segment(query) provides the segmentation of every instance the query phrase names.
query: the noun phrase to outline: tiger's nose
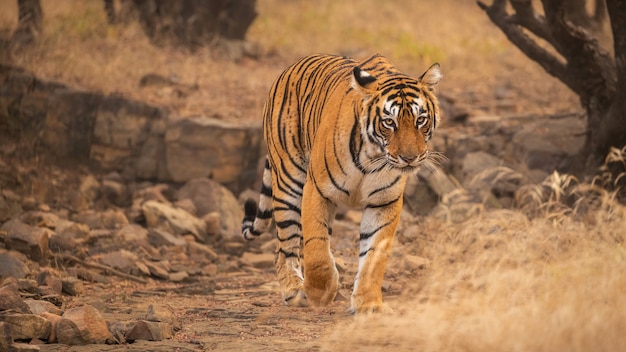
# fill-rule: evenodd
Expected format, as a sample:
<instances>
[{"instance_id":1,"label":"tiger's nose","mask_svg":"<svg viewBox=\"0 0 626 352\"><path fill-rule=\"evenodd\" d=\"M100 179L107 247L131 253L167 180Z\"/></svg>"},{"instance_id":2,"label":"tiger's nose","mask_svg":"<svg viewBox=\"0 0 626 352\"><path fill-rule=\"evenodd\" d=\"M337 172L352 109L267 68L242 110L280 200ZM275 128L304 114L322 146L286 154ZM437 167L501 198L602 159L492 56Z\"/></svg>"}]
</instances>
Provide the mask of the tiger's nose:
<instances>
[{"instance_id":1,"label":"tiger's nose","mask_svg":"<svg viewBox=\"0 0 626 352\"><path fill-rule=\"evenodd\" d=\"M418 158L416 157L418 156L409 155L399 155L399 159L409 164Z\"/></svg>"}]
</instances>

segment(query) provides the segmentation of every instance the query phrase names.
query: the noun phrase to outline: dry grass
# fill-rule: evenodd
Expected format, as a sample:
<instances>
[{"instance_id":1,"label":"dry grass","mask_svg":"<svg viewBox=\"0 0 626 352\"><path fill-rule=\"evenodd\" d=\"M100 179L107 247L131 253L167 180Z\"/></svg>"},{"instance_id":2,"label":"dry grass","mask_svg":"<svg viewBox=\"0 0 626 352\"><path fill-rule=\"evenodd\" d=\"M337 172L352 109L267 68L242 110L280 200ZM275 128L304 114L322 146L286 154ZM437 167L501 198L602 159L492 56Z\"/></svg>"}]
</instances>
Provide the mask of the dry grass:
<instances>
[{"instance_id":1,"label":"dry grass","mask_svg":"<svg viewBox=\"0 0 626 352\"><path fill-rule=\"evenodd\" d=\"M404 249L409 253L423 256L431 261L425 276L413 287L409 287L401 298L389 303L396 313L379 316L362 316L330 331L324 341L324 350L335 351L572 351L626 351L626 341L621 337L626 326L625 297L626 283L626 250L623 246L626 226L626 210L613 202L593 211L594 222L590 223L559 214L531 219L521 212L505 210L487 211L459 223L452 223L430 218L423 224L424 232L417 234L416 242Z\"/></svg>"}]
</instances>

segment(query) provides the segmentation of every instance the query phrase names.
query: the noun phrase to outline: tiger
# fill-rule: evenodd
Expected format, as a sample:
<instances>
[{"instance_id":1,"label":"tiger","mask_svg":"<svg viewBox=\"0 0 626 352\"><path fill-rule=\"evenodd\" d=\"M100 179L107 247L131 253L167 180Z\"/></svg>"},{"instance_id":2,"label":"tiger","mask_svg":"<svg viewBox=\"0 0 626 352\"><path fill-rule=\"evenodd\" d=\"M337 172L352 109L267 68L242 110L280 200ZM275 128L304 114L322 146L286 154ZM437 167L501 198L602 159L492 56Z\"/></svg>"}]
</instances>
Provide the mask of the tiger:
<instances>
[{"instance_id":1,"label":"tiger","mask_svg":"<svg viewBox=\"0 0 626 352\"><path fill-rule=\"evenodd\" d=\"M400 72L382 55L376 54L360 62L348 57L323 54L315 54L301 59L281 73L273 84L263 110L263 135L267 150L258 205L254 199L245 200L242 230L244 239L251 240L268 231L273 220L276 227L277 245L275 253L275 268L284 303L293 306L326 306L334 300L338 290L338 272L331 249L332 224L338 204L363 210L360 226L358 271L355 278L348 311L352 313L383 311L382 284L390 249L402 210L404 189L408 175L415 175L420 165L435 160L440 153L429 150L427 144L441 119L436 89L442 77L439 64L435 63L416 79Z\"/></svg>"}]
</instances>

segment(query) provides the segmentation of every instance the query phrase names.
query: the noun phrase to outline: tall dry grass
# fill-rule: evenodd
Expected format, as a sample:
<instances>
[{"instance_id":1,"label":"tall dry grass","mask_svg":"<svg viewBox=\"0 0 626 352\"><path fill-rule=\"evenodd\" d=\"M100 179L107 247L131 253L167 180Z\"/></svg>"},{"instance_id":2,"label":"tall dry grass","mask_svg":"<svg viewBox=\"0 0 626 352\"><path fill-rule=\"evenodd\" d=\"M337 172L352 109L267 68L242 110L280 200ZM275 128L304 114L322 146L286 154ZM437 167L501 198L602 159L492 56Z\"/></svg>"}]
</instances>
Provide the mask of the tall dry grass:
<instances>
[{"instance_id":1,"label":"tall dry grass","mask_svg":"<svg viewBox=\"0 0 626 352\"><path fill-rule=\"evenodd\" d=\"M360 316L328 331L323 343L323 349L332 351L626 351L626 341L622 337L626 324L626 246L626 208L616 200L615 193L588 183L580 183L572 176L555 173L539 184L518 189L519 210L488 210L483 206L458 207L472 202L458 194L453 196L456 200L440 206L465 210L464 217L441 216L441 211L423 221L414 241L401 248L404 252L425 257L430 263L423 276L407 287L402 296L389 303L395 312L387 315ZM609 158L607 163L614 162L616 158Z\"/></svg>"}]
</instances>

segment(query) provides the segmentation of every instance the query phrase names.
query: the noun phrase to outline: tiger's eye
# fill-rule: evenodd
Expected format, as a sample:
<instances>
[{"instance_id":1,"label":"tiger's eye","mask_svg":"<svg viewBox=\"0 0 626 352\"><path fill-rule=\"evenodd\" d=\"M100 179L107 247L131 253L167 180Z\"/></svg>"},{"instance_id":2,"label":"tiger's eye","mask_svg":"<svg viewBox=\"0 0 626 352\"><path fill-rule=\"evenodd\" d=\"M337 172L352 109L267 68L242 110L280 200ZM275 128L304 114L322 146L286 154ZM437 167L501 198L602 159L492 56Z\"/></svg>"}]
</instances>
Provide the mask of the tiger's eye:
<instances>
[{"instance_id":1,"label":"tiger's eye","mask_svg":"<svg viewBox=\"0 0 626 352\"><path fill-rule=\"evenodd\" d=\"M382 119L383 126L390 129L395 129L396 125L394 120L390 118L386 118Z\"/></svg>"}]
</instances>

